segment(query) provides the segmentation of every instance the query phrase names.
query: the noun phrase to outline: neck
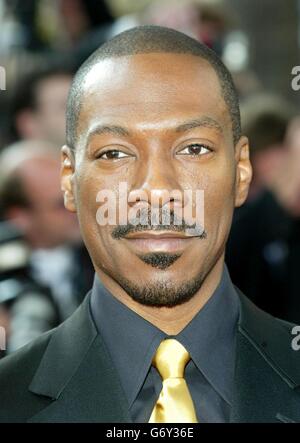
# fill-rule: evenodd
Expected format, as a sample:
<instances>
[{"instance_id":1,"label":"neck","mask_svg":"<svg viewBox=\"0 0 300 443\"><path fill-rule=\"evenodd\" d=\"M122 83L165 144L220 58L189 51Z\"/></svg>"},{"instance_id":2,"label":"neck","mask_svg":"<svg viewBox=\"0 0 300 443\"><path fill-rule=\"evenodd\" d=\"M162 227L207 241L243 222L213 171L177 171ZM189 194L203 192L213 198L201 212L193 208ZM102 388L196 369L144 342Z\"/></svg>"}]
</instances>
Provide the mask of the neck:
<instances>
[{"instance_id":1,"label":"neck","mask_svg":"<svg viewBox=\"0 0 300 443\"><path fill-rule=\"evenodd\" d=\"M183 330L198 312L203 308L214 292L220 282L223 270L224 262L224 255L222 255L213 268L206 275L201 287L193 297L188 301L180 305L171 308L167 307L155 307L143 305L134 300L122 289L118 283L100 270L96 270L97 274L104 285L112 294L116 298L130 309L168 335L176 335Z\"/></svg>"}]
</instances>

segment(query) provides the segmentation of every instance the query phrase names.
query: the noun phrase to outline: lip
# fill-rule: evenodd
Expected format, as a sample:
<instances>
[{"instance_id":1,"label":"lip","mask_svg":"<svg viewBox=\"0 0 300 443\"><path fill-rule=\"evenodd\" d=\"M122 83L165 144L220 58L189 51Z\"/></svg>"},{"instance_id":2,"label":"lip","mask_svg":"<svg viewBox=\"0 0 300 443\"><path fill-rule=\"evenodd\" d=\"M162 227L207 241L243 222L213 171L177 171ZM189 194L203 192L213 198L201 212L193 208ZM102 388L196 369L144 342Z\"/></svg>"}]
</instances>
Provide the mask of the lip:
<instances>
[{"instance_id":1,"label":"lip","mask_svg":"<svg viewBox=\"0 0 300 443\"><path fill-rule=\"evenodd\" d=\"M181 233L180 232L162 231L157 232L153 231L149 232L150 231L138 231L140 232L136 232L128 234L125 238L128 239L154 239L175 238L180 238L184 239L191 238L191 236L188 236Z\"/></svg>"},{"instance_id":2,"label":"lip","mask_svg":"<svg viewBox=\"0 0 300 443\"><path fill-rule=\"evenodd\" d=\"M142 253L159 252L173 253L182 251L189 246L195 237L185 235L181 233L171 232L166 231L154 232L141 232L143 231L129 234L124 238L130 247L136 252Z\"/></svg>"}]
</instances>

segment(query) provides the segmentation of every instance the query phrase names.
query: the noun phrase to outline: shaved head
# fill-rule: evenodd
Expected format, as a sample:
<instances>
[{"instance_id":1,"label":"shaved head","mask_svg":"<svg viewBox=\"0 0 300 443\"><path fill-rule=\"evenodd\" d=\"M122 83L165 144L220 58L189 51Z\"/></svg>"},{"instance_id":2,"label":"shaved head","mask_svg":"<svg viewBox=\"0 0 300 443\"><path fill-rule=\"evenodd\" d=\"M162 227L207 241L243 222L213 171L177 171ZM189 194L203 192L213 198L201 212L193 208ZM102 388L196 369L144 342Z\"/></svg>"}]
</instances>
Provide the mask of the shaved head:
<instances>
[{"instance_id":1,"label":"shaved head","mask_svg":"<svg viewBox=\"0 0 300 443\"><path fill-rule=\"evenodd\" d=\"M66 129L67 143L70 148L75 149L77 141L77 125L81 109L84 99L84 92L85 80L88 74L94 66L103 60L110 58L114 58L138 54L155 53L167 53L188 54L200 57L206 61L212 66L218 77L220 84L222 96L228 109L232 124L232 129L234 144L238 141L241 135L241 130L239 104L238 97L231 75L218 56L206 46L194 39L182 33L175 30L158 26L140 26L121 33L116 36L97 49L86 61L79 69L75 76L70 90L67 107L67 122Z\"/></svg>"}]
</instances>

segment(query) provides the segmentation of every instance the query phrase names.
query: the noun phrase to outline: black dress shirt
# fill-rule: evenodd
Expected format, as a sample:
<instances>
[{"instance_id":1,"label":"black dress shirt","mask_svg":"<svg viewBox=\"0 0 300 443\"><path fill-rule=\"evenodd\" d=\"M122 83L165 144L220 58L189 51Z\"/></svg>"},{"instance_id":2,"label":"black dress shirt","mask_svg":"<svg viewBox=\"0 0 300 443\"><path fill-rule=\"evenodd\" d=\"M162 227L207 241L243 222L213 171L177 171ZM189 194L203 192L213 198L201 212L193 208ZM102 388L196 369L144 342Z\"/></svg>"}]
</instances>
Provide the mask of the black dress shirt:
<instances>
[{"instance_id":1,"label":"black dress shirt","mask_svg":"<svg viewBox=\"0 0 300 443\"><path fill-rule=\"evenodd\" d=\"M175 338L187 349L191 356L191 361L186 365L185 376L194 403L199 422L229 422L233 390L235 359L235 337L239 314L239 300L225 267L221 280L216 290L205 305L192 320ZM162 388L162 382L159 373L151 364L153 356L162 340L169 337L163 332L120 302L108 291L96 275L91 295L90 304L92 317L98 330L102 337L120 378L121 384L128 402L128 409L133 422L148 422L155 403Z\"/></svg>"}]
</instances>

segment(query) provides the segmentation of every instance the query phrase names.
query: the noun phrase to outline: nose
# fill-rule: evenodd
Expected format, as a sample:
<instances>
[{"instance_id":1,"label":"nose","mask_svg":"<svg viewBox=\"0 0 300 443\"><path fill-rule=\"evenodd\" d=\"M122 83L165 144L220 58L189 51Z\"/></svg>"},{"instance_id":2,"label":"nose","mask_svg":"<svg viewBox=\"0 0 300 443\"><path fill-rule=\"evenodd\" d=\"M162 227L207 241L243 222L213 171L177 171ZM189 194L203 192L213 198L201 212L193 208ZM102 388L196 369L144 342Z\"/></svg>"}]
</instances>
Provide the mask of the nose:
<instances>
[{"instance_id":1,"label":"nose","mask_svg":"<svg viewBox=\"0 0 300 443\"><path fill-rule=\"evenodd\" d=\"M142 206L151 204L151 208L162 208L165 206L170 204L174 210L176 206L183 207L183 193L174 166L171 160L153 155L148 161L144 163L138 172L129 195L129 202Z\"/></svg>"}]
</instances>

